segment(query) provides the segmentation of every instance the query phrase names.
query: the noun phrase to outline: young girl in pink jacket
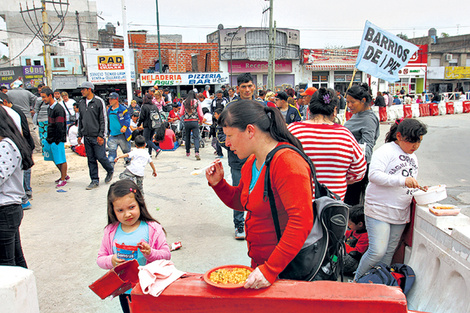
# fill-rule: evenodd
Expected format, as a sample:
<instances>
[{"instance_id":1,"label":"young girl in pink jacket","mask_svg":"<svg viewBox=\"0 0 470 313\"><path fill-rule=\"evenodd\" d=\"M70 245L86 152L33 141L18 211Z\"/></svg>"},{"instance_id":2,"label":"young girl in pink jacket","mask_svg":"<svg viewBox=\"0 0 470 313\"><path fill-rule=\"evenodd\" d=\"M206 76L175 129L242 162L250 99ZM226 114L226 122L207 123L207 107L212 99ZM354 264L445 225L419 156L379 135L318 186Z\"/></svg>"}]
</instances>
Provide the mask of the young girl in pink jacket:
<instances>
[{"instance_id":1,"label":"young girl in pink jacket","mask_svg":"<svg viewBox=\"0 0 470 313\"><path fill-rule=\"evenodd\" d=\"M104 230L104 234L98 255L97 264L104 269L110 269L123 262L129 260L136 259L141 266L154 261L162 259L170 260L170 249L166 241L165 231L161 225L151 216L146 207L143 196L136 184L131 180L125 179L117 182L111 185L108 192L108 224ZM129 312L128 298L130 301L130 289L124 294L120 295L121 306L124 313Z\"/></svg>"}]
</instances>

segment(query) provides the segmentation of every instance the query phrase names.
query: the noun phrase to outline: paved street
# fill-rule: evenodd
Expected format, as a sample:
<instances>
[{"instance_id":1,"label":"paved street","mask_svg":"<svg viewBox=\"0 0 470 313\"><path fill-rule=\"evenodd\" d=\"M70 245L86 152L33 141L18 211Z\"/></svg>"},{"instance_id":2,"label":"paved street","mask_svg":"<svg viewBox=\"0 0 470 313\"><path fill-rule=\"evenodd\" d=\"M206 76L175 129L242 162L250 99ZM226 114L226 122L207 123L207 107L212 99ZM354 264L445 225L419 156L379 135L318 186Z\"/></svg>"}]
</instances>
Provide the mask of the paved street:
<instances>
[{"instance_id":1,"label":"paved street","mask_svg":"<svg viewBox=\"0 0 470 313\"><path fill-rule=\"evenodd\" d=\"M106 194L109 186L103 183L105 171L100 172L102 183L98 189L86 191L89 180L86 159L68 152L69 174L71 178L65 193L56 192L53 181L58 178L58 171L52 163L41 161L39 155L35 155L36 164L33 169L32 183L34 192L33 208L25 212L21 230L24 253L29 266L35 273L41 312L120 312L119 300L102 300L88 289L88 285L106 273L96 265L96 258L106 221ZM218 265L231 264L249 265L249 259L246 255L246 242L233 240L234 231L232 219L232 211L226 208L208 186L204 176L191 176L189 172L206 165L214 159L213 149L208 144L201 152L202 161L195 161L193 148L191 158L186 158L184 148L180 148L173 152L162 152L155 161L158 177L153 179L149 166L144 182L146 202L150 212L166 229L168 242L182 241L183 247L172 253L172 259L177 268L184 271L202 273ZM420 183L427 185L447 184L449 191L449 200L468 208L470 203L469 186L470 178L468 141L470 114L450 116L428 117L421 119L429 125L429 132L417 153L420 164ZM389 125L383 124L378 144L381 144ZM119 173L124 169L122 162L116 166L115 182ZM226 157L223 161L226 172L226 178L230 180Z\"/></svg>"}]
</instances>

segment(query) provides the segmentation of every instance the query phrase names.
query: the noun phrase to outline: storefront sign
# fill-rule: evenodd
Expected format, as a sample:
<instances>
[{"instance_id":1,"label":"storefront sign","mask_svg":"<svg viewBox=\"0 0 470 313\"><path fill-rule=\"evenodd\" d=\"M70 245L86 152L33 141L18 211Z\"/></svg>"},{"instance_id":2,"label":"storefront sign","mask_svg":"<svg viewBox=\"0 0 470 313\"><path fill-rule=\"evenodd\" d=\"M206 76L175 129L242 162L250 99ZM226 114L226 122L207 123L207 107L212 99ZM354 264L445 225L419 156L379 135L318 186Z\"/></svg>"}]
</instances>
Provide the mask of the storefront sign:
<instances>
[{"instance_id":1,"label":"storefront sign","mask_svg":"<svg viewBox=\"0 0 470 313\"><path fill-rule=\"evenodd\" d=\"M229 72L236 73L243 73L247 72L252 73L268 73L268 62L264 61L259 61L237 60L232 61L232 71L230 62L228 62ZM292 73L292 60L275 60L275 73Z\"/></svg>"},{"instance_id":2,"label":"storefront sign","mask_svg":"<svg viewBox=\"0 0 470 313\"><path fill-rule=\"evenodd\" d=\"M444 78L447 79L470 79L470 67L446 67L445 70L445 74Z\"/></svg>"},{"instance_id":3,"label":"storefront sign","mask_svg":"<svg viewBox=\"0 0 470 313\"><path fill-rule=\"evenodd\" d=\"M399 81L398 71L406 66L411 57L418 49L418 47L396 36L389 32L385 31L368 21L366 21L361 43L355 67L373 76L391 82Z\"/></svg>"},{"instance_id":4,"label":"storefront sign","mask_svg":"<svg viewBox=\"0 0 470 313\"><path fill-rule=\"evenodd\" d=\"M228 83L229 79L229 75L225 73L168 73L164 74L140 74L141 86L163 86L186 85L203 85L220 84L224 84Z\"/></svg>"},{"instance_id":5,"label":"storefront sign","mask_svg":"<svg viewBox=\"0 0 470 313\"><path fill-rule=\"evenodd\" d=\"M427 79L444 79L445 69L445 67L427 67Z\"/></svg>"},{"instance_id":6,"label":"storefront sign","mask_svg":"<svg viewBox=\"0 0 470 313\"><path fill-rule=\"evenodd\" d=\"M306 65L338 65L336 66L345 65L349 65L354 66L358 53L359 49L302 49L302 63Z\"/></svg>"},{"instance_id":7,"label":"storefront sign","mask_svg":"<svg viewBox=\"0 0 470 313\"><path fill-rule=\"evenodd\" d=\"M124 61L124 49L86 49L87 64L88 80L95 84L107 84L126 83L126 65ZM135 82L134 58L132 57L130 61L131 77L132 82ZM133 52L129 52L133 56Z\"/></svg>"},{"instance_id":8,"label":"storefront sign","mask_svg":"<svg viewBox=\"0 0 470 313\"><path fill-rule=\"evenodd\" d=\"M411 57L408 64L427 64L428 56L428 45L418 45L419 50L414 53Z\"/></svg>"},{"instance_id":9,"label":"storefront sign","mask_svg":"<svg viewBox=\"0 0 470 313\"><path fill-rule=\"evenodd\" d=\"M426 73L426 67L406 67L398 71L398 74L401 76L423 77L424 77Z\"/></svg>"}]
</instances>

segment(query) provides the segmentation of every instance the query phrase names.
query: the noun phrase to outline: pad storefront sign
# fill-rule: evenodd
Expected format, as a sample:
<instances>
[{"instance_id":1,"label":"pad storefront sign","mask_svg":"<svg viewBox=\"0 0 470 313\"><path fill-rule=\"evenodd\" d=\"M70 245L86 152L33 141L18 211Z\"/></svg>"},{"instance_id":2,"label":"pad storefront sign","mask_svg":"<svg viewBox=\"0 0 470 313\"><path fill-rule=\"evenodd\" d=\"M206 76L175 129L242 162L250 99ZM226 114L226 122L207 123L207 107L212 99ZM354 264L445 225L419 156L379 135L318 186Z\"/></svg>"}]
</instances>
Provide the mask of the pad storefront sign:
<instances>
[{"instance_id":1,"label":"pad storefront sign","mask_svg":"<svg viewBox=\"0 0 470 313\"><path fill-rule=\"evenodd\" d=\"M163 74L158 73L154 74L140 74L141 86L164 86L187 85L191 85L224 84L228 83L229 79L229 75L224 73L167 73Z\"/></svg>"},{"instance_id":2,"label":"pad storefront sign","mask_svg":"<svg viewBox=\"0 0 470 313\"><path fill-rule=\"evenodd\" d=\"M126 65L124 59L124 49L87 49L86 52L87 60L88 80L95 84L107 84L126 83ZM134 60L131 56L130 64L131 78L132 82L135 82ZM132 51L130 55L133 55Z\"/></svg>"}]
</instances>

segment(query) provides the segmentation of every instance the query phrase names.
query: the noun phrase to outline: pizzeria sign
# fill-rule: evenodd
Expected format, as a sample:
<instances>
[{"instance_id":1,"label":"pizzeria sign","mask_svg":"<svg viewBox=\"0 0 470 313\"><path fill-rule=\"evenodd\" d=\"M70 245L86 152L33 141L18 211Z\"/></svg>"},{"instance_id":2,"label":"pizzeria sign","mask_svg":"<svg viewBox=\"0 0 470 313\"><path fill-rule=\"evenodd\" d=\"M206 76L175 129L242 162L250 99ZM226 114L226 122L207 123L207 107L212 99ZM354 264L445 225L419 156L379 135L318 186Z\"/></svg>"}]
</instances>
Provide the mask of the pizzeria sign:
<instances>
[{"instance_id":1,"label":"pizzeria sign","mask_svg":"<svg viewBox=\"0 0 470 313\"><path fill-rule=\"evenodd\" d=\"M229 79L229 75L225 73L157 73L153 74L140 74L141 86L163 86L186 85L191 85L224 84L228 83Z\"/></svg>"}]
</instances>

